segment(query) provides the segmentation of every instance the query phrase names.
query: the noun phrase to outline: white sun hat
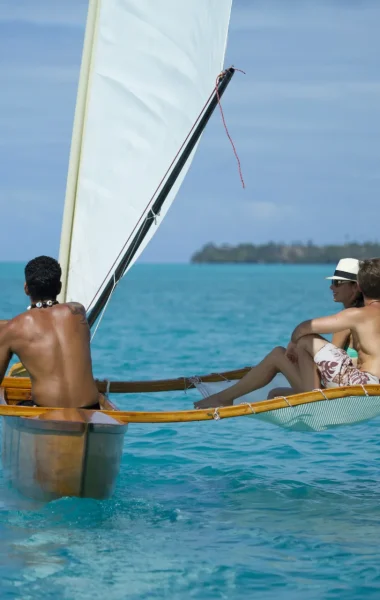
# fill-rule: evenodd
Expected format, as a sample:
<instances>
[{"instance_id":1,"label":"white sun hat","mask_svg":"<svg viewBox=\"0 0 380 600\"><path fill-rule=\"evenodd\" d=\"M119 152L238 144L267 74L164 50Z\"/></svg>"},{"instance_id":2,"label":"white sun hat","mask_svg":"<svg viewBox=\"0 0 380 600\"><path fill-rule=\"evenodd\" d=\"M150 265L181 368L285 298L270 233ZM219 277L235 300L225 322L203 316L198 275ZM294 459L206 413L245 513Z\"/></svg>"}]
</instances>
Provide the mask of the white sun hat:
<instances>
[{"instance_id":1,"label":"white sun hat","mask_svg":"<svg viewBox=\"0 0 380 600\"><path fill-rule=\"evenodd\" d=\"M339 280L352 281L356 282L359 269L359 260L351 258L344 258L339 261L333 274L335 275L325 278L331 280Z\"/></svg>"}]
</instances>

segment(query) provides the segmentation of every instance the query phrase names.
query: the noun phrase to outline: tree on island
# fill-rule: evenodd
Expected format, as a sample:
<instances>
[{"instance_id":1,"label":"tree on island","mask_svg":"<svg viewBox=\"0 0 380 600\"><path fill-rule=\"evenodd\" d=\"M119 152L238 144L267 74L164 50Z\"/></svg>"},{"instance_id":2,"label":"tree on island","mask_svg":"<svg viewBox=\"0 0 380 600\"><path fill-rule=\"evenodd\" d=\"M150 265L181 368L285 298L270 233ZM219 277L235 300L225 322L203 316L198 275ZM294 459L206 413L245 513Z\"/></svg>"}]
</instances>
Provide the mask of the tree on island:
<instances>
[{"instance_id":1,"label":"tree on island","mask_svg":"<svg viewBox=\"0 0 380 600\"><path fill-rule=\"evenodd\" d=\"M272 242L260 245L246 243L233 246L226 244L218 246L212 243L206 245L191 257L191 263L252 263L261 264L271 263L300 264L337 263L341 258L348 257L362 259L380 256L380 244L372 242L348 242L342 245L330 245L320 246L314 245L312 241L305 243L297 242L290 244L280 244Z\"/></svg>"}]
</instances>

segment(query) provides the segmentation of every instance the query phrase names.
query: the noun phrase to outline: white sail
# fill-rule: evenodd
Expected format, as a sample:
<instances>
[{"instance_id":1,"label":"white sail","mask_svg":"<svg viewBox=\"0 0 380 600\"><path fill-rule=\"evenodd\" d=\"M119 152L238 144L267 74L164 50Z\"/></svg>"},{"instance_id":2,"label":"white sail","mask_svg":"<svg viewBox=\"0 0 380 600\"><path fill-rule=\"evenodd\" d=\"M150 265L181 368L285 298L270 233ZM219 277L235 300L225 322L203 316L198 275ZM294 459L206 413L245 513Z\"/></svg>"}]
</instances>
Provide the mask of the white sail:
<instances>
[{"instance_id":1,"label":"white sail","mask_svg":"<svg viewBox=\"0 0 380 600\"><path fill-rule=\"evenodd\" d=\"M87 308L100 294L128 239L130 244L137 227L148 210L150 201L214 88L216 78L223 68L224 58L232 0L90 0L89 11L73 136L61 242L60 259L63 270L63 299L81 301ZM153 226L139 249L139 253L154 233L173 200L191 163L190 157Z\"/></svg>"}]
</instances>

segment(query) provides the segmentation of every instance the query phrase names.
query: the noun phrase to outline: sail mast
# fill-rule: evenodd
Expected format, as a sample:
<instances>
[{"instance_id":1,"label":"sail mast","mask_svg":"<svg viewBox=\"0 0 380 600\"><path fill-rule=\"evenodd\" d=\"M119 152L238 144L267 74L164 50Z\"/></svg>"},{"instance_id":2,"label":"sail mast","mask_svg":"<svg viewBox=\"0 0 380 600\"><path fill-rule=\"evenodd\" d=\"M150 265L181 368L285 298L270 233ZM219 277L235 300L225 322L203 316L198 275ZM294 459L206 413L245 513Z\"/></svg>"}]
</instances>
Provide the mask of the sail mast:
<instances>
[{"instance_id":1,"label":"sail mast","mask_svg":"<svg viewBox=\"0 0 380 600\"><path fill-rule=\"evenodd\" d=\"M88 315L88 324L92 327L106 305L117 283L122 277L130 264L151 227L164 204L166 199L200 138L220 99L231 80L235 71L232 67L225 71L218 81L218 87L211 99L200 120L167 180L152 206L143 222L136 232L133 239L128 245L124 254L117 267L109 274L109 278L101 293L96 300Z\"/></svg>"},{"instance_id":2,"label":"sail mast","mask_svg":"<svg viewBox=\"0 0 380 600\"><path fill-rule=\"evenodd\" d=\"M86 116L86 112L88 101L88 94L90 74L99 13L99 0L89 0L81 67L78 88L68 171L61 235L59 257L59 261L62 271L62 289L59 297L61 301L66 301L68 276L69 271L71 242L76 200L82 145Z\"/></svg>"}]
</instances>

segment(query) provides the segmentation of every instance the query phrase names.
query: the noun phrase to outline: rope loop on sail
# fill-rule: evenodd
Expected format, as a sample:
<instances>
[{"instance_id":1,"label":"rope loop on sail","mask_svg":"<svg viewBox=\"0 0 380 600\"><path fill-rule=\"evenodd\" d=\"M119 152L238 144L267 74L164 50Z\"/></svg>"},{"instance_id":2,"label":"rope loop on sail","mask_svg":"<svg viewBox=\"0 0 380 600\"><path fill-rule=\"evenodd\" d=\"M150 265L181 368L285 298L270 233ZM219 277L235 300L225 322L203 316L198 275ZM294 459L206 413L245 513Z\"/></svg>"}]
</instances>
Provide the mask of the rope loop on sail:
<instances>
[{"instance_id":1,"label":"rope loop on sail","mask_svg":"<svg viewBox=\"0 0 380 600\"><path fill-rule=\"evenodd\" d=\"M154 221L155 225L157 225L157 219L160 215L160 211L159 210L156 215L156 212L155 214L152 208L150 210L151 214L152 212L152 217L151 217Z\"/></svg>"}]
</instances>

